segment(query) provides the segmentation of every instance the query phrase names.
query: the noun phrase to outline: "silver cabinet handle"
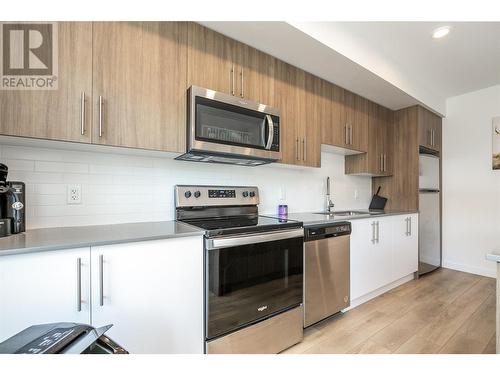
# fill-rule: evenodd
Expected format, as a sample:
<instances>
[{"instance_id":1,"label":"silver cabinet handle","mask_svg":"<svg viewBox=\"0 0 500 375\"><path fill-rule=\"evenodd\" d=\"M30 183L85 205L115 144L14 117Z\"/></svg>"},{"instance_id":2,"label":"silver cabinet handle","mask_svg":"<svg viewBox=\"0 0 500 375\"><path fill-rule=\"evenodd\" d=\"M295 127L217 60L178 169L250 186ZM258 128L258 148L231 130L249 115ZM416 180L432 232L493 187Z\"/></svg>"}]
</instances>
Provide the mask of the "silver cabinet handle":
<instances>
[{"instance_id":1,"label":"silver cabinet handle","mask_svg":"<svg viewBox=\"0 0 500 375\"><path fill-rule=\"evenodd\" d=\"M351 123L349 126L349 144L352 145L353 135L353 128Z\"/></svg>"},{"instance_id":2,"label":"silver cabinet handle","mask_svg":"<svg viewBox=\"0 0 500 375\"><path fill-rule=\"evenodd\" d=\"M387 157L385 153L383 155L383 166L384 172L387 172L387 162L386 164Z\"/></svg>"},{"instance_id":3,"label":"silver cabinet handle","mask_svg":"<svg viewBox=\"0 0 500 375\"><path fill-rule=\"evenodd\" d=\"M273 142L274 136L274 124L271 116L270 115L266 115L265 118L268 124L268 137L267 142L265 147L268 151L271 147Z\"/></svg>"},{"instance_id":4,"label":"silver cabinet handle","mask_svg":"<svg viewBox=\"0 0 500 375\"><path fill-rule=\"evenodd\" d=\"M234 69L234 65L233 63L231 70L231 91L230 89L231 95L234 95L235 91L234 87L235 85L235 76Z\"/></svg>"},{"instance_id":5,"label":"silver cabinet handle","mask_svg":"<svg viewBox=\"0 0 500 375\"><path fill-rule=\"evenodd\" d=\"M82 288L81 269L82 264L81 262L81 258L77 258L77 311L81 313L82 307L82 299L81 301L82 295Z\"/></svg>"},{"instance_id":6,"label":"silver cabinet handle","mask_svg":"<svg viewBox=\"0 0 500 375\"><path fill-rule=\"evenodd\" d=\"M372 237L371 242L374 244L376 240L375 233L375 228L376 222L372 222Z\"/></svg>"},{"instance_id":7,"label":"silver cabinet handle","mask_svg":"<svg viewBox=\"0 0 500 375\"><path fill-rule=\"evenodd\" d=\"M85 93L86 92L82 91L81 96L81 135L84 135L85 133Z\"/></svg>"},{"instance_id":8,"label":"silver cabinet handle","mask_svg":"<svg viewBox=\"0 0 500 375\"><path fill-rule=\"evenodd\" d=\"M435 137L435 131L433 128L432 133L432 146L436 146Z\"/></svg>"},{"instance_id":9,"label":"silver cabinet handle","mask_svg":"<svg viewBox=\"0 0 500 375\"><path fill-rule=\"evenodd\" d=\"M241 86L240 95L242 99L244 96L244 77L243 68L241 68L241 74L240 72L241 78Z\"/></svg>"},{"instance_id":10,"label":"silver cabinet handle","mask_svg":"<svg viewBox=\"0 0 500 375\"><path fill-rule=\"evenodd\" d=\"M103 97L101 96L99 96L99 137L102 137L103 121Z\"/></svg>"},{"instance_id":11,"label":"silver cabinet handle","mask_svg":"<svg viewBox=\"0 0 500 375\"><path fill-rule=\"evenodd\" d=\"M377 220L376 225L376 242L379 243L379 238L380 240L379 233L379 223Z\"/></svg>"},{"instance_id":12,"label":"silver cabinet handle","mask_svg":"<svg viewBox=\"0 0 500 375\"><path fill-rule=\"evenodd\" d=\"M410 216L408 219L408 224L409 228L408 232L408 236L411 236L412 234L412 219Z\"/></svg>"},{"instance_id":13,"label":"silver cabinet handle","mask_svg":"<svg viewBox=\"0 0 500 375\"><path fill-rule=\"evenodd\" d=\"M300 139L296 138L296 158L299 162L300 158L300 154L299 156L300 151L299 146L299 140Z\"/></svg>"},{"instance_id":14,"label":"silver cabinet handle","mask_svg":"<svg viewBox=\"0 0 500 375\"><path fill-rule=\"evenodd\" d=\"M383 154L380 154L380 158L379 165L380 163L379 169L382 173L383 171Z\"/></svg>"},{"instance_id":15,"label":"silver cabinet handle","mask_svg":"<svg viewBox=\"0 0 500 375\"><path fill-rule=\"evenodd\" d=\"M408 218L405 218L406 227L405 234L407 237L409 234L409 229Z\"/></svg>"},{"instance_id":16,"label":"silver cabinet handle","mask_svg":"<svg viewBox=\"0 0 500 375\"><path fill-rule=\"evenodd\" d=\"M345 127L345 144L348 145L349 143L349 136L348 129L348 125L346 122Z\"/></svg>"},{"instance_id":17,"label":"silver cabinet handle","mask_svg":"<svg viewBox=\"0 0 500 375\"><path fill-rule=\"evenodd\" d=\"M303 161L306 161L307 157L306 156L306 138L303 138L302 142L303 156Z\"/></svg>"},{"instance_id":18,"label":"silver cabinet handle","mask_svg":"<svg viewBox=\"0 0 500 375\"><path fill-rule=\"evenodd\" d=\"M104 261L103 256L101 253L99 256L99 304L100 306L104 306L104 289L103 270L103 265Z\"/></svg>"}]
</instances>

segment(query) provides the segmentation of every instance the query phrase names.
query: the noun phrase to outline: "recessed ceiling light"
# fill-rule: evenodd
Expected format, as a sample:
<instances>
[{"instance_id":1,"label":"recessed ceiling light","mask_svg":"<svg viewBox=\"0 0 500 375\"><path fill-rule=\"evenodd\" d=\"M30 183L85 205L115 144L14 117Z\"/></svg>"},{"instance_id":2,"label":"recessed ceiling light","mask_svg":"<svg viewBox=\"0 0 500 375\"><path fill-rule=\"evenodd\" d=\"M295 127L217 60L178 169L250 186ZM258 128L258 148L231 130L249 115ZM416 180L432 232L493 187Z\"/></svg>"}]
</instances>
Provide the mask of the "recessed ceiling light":
<instances>
[{"instance_id":1,"label":"recessed ceiling light","mask_svg":"<svg viewBox=\"0 0 500 375\"><path fill-rule=\"evenodd\" d=\"M438 39L443 37L447 35L450 31L450 27L448 26L443 26L445 27L440 27L434 30L432 36L434 39Z\"/></svg>"}]
</instances>

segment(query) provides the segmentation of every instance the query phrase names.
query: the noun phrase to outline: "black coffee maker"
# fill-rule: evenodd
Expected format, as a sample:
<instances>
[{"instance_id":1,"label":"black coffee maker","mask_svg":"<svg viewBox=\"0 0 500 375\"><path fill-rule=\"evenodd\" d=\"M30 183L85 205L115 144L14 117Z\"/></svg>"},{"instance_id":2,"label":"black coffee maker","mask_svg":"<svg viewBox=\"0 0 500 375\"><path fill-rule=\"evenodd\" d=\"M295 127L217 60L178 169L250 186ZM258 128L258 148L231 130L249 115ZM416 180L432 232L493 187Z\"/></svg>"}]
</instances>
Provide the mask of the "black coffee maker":
<instances>
[{"instance_id":1,"label":"black coffee maker","mask_svg":"<svg viewBox=\"0 0 500 375\"><path fill-rule=\"evenodd\" d=\"M23 182L15 181L7 181L8 167L4 164L0 164L0 237L18 233L25 231L25 185Z\"/></svg>"}]
</instances>

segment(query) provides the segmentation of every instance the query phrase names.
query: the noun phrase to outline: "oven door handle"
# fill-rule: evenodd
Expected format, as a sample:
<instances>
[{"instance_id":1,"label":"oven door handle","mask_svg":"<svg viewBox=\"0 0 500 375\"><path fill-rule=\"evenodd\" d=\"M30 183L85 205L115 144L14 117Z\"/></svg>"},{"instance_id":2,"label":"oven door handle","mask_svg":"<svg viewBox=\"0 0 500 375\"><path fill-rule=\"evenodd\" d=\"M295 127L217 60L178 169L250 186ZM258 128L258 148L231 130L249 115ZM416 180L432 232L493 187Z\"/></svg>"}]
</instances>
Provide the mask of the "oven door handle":
<instances>
[{"instance_id":1,"label":"oven door handle","mask_svg":"<svg viewBox=\"0 0 500 375\"><path fill-rule=\"evenodd\" d=\"M267 143L265 147L265 149L269 150L271 147L273 142L274 134L274 124L272 118L268 113L265 117L268 124L268 136Z\"/></svg>"},{"instance_id":2,"label":"oven door handle","mask_svg":"<svg viewBox=\"0 0 500 375\"><path fill-rule=\"evenodd\" d=\"M294 238L303 237L304 233L303 228L298 229L279 231L267 233L263 233L240 236L230 236L221 238L207 239L206 242L206 249L211 250L259 243L275 241Z\"/></svg>"}]
</instances>

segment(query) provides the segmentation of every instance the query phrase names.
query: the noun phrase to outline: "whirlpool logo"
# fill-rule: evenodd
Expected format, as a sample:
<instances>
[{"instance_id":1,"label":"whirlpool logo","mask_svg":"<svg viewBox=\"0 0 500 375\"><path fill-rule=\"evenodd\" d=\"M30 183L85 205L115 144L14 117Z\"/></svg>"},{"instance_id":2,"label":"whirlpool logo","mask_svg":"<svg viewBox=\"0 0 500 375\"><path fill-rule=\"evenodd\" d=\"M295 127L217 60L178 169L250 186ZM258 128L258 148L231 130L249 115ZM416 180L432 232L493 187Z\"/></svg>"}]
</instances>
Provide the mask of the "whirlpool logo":
<instances>
[{"instance_id":1,"label":"whirlpool logo","mask_svg":"<svg viewBox=\"0 0 500 375\"><path fill-rule=\"evenodd\" d=\"M7 90L52 90L57 89L58 77L58 40L57 23L5 23L0 23L1 63L0 89Z\"/></svg>"}]
</instances>

